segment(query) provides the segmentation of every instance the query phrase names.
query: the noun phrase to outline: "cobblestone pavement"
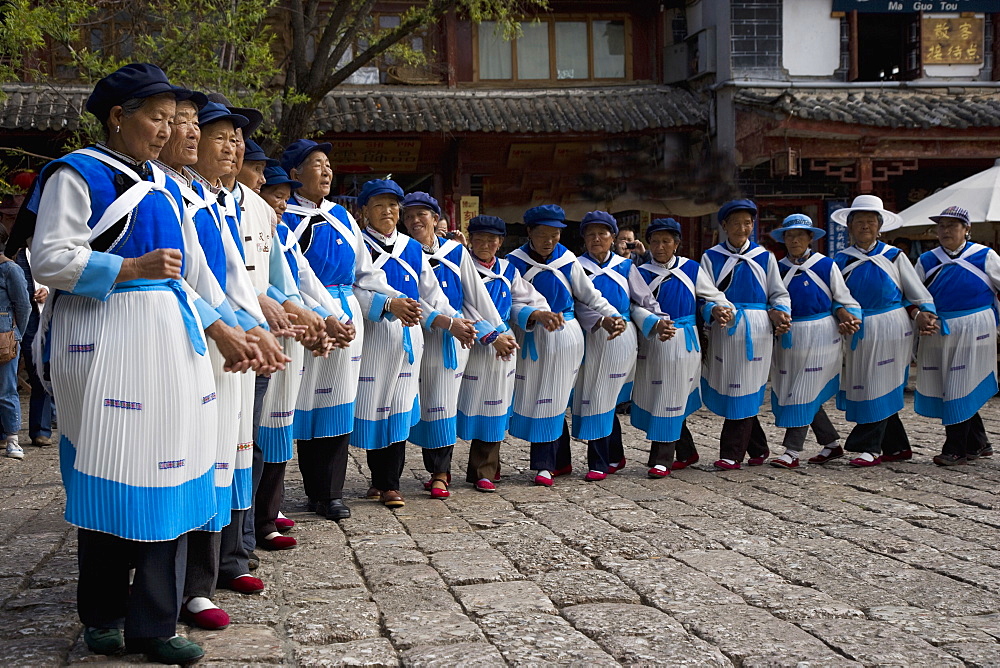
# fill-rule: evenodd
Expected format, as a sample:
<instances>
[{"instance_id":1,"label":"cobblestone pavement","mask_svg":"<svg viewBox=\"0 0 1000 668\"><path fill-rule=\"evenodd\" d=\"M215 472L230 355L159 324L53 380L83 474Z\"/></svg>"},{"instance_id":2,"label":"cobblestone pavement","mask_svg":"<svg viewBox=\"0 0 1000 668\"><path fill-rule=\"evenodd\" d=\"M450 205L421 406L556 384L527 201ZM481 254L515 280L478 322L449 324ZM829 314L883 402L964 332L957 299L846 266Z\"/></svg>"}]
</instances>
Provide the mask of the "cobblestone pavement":
<instances>
[{"instance_id":1,"label":"cobblestone pavement","mask_svg":"<svg viewBox=\"0 0 1000 668\"><path fill-rule=\"evenodd\" d=\"M304 499L295 463L289 467L286 513L297 522L298 549L262 555L261 575L269 589L256 597L221 591L216 600L235 620L226 632L185 631L208 650L206 662L231 666L254 664L381 666L528 665L813 666L1000 666L1000 456L947 470L929 462L943 438L943 428L906 410L905 419L916 453L912 461L863 470L852 470L842 461L790 471L766 467L725 473L709 472L721 420L701 410L689 422L703 457L699 466L656 481L645 477L647 444L632 427L626 427L628 467L600 483L584 483L585 444L574 443L574 471L550 489L532 486L524 442L505 444L499 493L478 494L457 475L450 500L431 500L422 489L419 452L411 447L403 490L408 505L394 512L360 497L367 486L363 456L352 459L346 495L355 516L339 525L303 511ZM75 532L64 523L55 448L28 448L25 461L0 460L0 660L5 665L113 664L86 651L75 611ZM994 399L983 413L988 431L1000 442L1000 400ZM468 446L458 446L455 470L464 468ZM774 444L778 431L764 424ZM130 655L117 664L142 661Z\"/></svg>"}]
</instances>

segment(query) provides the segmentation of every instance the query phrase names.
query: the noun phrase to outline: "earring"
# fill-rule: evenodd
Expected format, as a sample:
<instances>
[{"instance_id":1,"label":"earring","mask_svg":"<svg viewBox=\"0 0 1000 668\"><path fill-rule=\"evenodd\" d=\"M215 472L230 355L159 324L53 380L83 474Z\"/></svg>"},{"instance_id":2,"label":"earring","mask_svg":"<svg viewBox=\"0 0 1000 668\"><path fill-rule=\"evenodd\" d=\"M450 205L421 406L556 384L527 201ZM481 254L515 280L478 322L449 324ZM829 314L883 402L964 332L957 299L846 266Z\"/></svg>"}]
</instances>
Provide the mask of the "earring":
<instances>
[{"instance_id":1,"label":"earring","mask_svg":"<svg viewBox=\"0 0 1000 668\"><path fill-rule=\"evenodd\" d=\"M120 133L120 125L118 126L116 126L116 133Z\"/></svg>"}]
</instances>

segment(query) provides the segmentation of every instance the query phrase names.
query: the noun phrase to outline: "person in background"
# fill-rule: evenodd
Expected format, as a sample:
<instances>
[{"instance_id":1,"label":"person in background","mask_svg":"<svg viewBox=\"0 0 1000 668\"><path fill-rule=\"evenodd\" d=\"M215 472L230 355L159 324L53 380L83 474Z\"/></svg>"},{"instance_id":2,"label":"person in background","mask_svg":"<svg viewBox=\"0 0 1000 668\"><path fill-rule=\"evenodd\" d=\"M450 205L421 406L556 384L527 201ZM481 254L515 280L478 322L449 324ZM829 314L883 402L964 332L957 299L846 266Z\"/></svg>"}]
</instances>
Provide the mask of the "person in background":
<instances>
[{"instance_id":1,"label":"person in background","mask_svg":"<svg viewBox=\"0 0 1000 668\"><path fill-rule=\"evenodd\" d=\"M891 245L901 250L905 257L913 263L914 259L912 256L912 250L913 242L908 237L895 237L892 241Z\"/></svg>"},{"instance_id":2,"label":"person in background","mask_svg":"<svg viewBox=\"0 0 1000 668\"><path fill-rule=\"evenodd\" d=\"M49 446L53 443L51 438L54 413L54 406L51 394L47 391L38 375L35 365L32 347L39 325L40 309L48 297L48 288L34 283L30 265L29 253L26 247L17 252L15 260L24 273L28 288L31 293L31 311L21 342L21 352L30 387L28 421L29 437L33 446L40 447Z\"/></svg>"},{"instance_id":3,"label":"person in background","mask_svg":"<svg viewBox=\"0 0 1000 668\"><path fill-rule=\"evenodd\" d=\"M0 332L14 332L14 337L17 342L13 358L0 364L0 427L6 447L6 456L15 459L23 459L24 453L19 443L19 434L21 423L21 410L18 392L18 366L24 336L32 308L29 298L28 286L23 270L12 260L0 252ZM0 226L0 243L5 246L9 235L5 227Z\"/></svg>"},{"instance_id":4,"label":"person in background","mask_svg":"<svg viewBox=\"0 0 1000 668\"><path fill-rule=\"evenodd\" d=\"M637 267L652 261L652 257L643 243L636 238L636 233L634 229L630 227L622 226L616 236L614 249L615 253L621 256L632 260L634 265Z\"/></svg>"}]
</instances>

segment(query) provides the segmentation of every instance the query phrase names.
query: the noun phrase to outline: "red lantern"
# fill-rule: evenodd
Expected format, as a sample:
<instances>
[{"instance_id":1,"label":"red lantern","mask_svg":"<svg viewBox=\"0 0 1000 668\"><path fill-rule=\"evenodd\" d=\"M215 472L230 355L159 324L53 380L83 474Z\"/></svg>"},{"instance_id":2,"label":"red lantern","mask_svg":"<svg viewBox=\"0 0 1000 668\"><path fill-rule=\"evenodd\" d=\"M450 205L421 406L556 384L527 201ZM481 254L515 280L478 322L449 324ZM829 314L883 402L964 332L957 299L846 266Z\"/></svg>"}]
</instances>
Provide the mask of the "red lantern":
<instances>
[{"instance_id":1,"label":"red lantern","mask_svg":"<svg viewBox=\"0 0 1000 668\"><path fill-rule=\"evenodd\" d=\"M37 171L31 170L25 170L14 173L11 177L10 180L11 185L26 192L30 189L38 175Z\"/></svg>"}]
</instances>

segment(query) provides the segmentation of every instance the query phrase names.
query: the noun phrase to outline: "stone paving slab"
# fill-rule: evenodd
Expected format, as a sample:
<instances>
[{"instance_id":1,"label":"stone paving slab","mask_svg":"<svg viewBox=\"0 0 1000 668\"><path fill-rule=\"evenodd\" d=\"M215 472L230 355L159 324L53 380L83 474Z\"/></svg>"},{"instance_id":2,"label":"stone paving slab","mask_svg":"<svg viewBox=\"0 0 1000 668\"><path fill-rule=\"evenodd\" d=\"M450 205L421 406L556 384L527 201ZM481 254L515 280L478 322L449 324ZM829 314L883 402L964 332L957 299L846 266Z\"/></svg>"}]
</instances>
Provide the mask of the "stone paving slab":
<instances>
[{"instance_id":1,"label":"stone paving slab","mask_svg":"<svg viewBox=\"0 0 1000 668\"><path fill-rule=\"evenodd\" d=\"M396 666L603 665L786 667L1000 665L1000 456L950 470L932 466L944 429L907 409L904 419L914 446L914 460L867 470L852 470L843 460L787 471L766 467L721 473L711 471L721 420L701 410L688 420L703 459L697 465L657 481L644 476L649 444L623 419L627 467L602 483L585 483L585 444L573 441L575 471L546 489L531 484L526 444L512 439L502 447L503 477L495 494L478 494L457 475L447 501L430 499L420 484L426 479L417 448L409 448L402 487L407 506L394 511L361 497L368 486L364 454L352 451L345 495L354 517L338 524L304 511L304 494L294 462L289 468L284 513L296 522L297 549L259 553L266 592L252 597L219 590L215 599L234 619L228 630L207 633L180 625L178 631L205 645L207 665ZM75 531L64 523L56 448L27 448L25 461L0 460L0 654L4 666L135 665L143 656L96 657L84 647L75 608ZM983 413L988 431L1000 443L1000 399L993 399ZM455 471L463 468L469 444L456 446ZM781 440L766 415L762 421L772 444ZM843 436L849 431L837 411L828 411ZM819 447L807 442L807 457Z\"/></svg>"}]
</instances>

